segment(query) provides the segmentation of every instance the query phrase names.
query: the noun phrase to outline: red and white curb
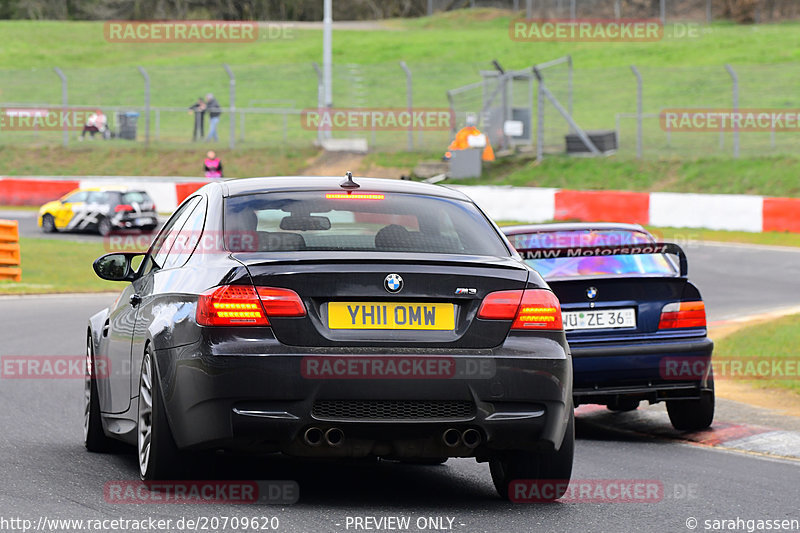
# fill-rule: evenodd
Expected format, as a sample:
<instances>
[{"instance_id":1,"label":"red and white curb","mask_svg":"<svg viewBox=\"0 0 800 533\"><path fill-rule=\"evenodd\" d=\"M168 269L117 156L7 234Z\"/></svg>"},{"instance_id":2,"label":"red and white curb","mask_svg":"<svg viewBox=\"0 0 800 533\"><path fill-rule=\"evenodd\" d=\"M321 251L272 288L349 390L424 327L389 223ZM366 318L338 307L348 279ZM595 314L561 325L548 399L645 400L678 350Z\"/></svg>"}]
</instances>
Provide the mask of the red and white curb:
<instances>
[{"instance_id":1,"label":"red and white curb","mask_svg":"<svg viewBox=\"0 0 800 533\"><path fill-rule=\"evenodd\" d=\"M548 188L488 186L453 186L473 198L494 220L515 221L534 223L556 221L618 222L667 227L702 228L721 230L757 232L768 231L800 232L800 198L778 198L747 195L614 191L585 191Z\"/></svg>"},{"instance_id":2,"label":"red and white curb","mask_svg":"<svg viewBox=\"0 0 800 533\"><path fill-rule=\"evenodd\" d=\"M672 428L665 410L641 408L635 411L624 413L614 413L599 405L581 405L574 411L579 420L608 429L644 436L683 441L690 444L800 460L800 432L783 430L756 425L719 421L715 421L709 429L696 432L681 432Z\"/></svg>"},{"instance_id":3,"label":"red and white curb","mask_svg":"<svg viewBox=\"0 0 800 533\"><path fill-rule=\"evenodd\" d=\"M186 178L125 176L50 177L8 177L0 176L0 205L38 206L50 201L55 200L75 189L89 187L124 186L132 189L145 190L152 198L159 212L172 212L185 198L210 181L204 178Z\"/></svg>"},{"instance_id":4,"label":"red and white curb","mask_svg":"<svg viewBox=\"0 0 800 533\"><path fill-rule=\"evenodd\" d=\"M494 220L509 221L513 220L529 223L556 221L622 222L667 227L700 228L756 232L769 231L800 232L800 198L778 198L747 195L694 194L658 192L650 193L624 191L584 191L549 188L489 186L453 186L473 198ZM57 198L78 187L121 185L147 190L160 212L170 212L189 195L210 180L204 178L87 176L75 177L0 177L0 205L39 205Z\"/></svg>"}]
</instances>

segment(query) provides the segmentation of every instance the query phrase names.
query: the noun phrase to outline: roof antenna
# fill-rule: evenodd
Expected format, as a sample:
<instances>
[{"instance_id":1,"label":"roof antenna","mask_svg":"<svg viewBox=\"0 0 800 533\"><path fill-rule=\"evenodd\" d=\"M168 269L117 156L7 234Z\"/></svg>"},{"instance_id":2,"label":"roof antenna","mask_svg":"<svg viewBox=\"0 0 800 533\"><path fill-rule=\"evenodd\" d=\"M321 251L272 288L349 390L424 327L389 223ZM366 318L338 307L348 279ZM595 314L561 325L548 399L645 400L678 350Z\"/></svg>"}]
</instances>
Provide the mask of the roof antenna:
<instances>
[{"instance_id":1,"label":"roof antenna","mask_svg":"<svg viewBox=\"0 0 800 533\"><path fill-rule=\"evenodd\" d=\"M346 173L346 180L340 183L340 187L344 189L354 189L361 188L359 184L353 181L353 177L352 172L348 171Z\"/></svg>"}]
</instances>

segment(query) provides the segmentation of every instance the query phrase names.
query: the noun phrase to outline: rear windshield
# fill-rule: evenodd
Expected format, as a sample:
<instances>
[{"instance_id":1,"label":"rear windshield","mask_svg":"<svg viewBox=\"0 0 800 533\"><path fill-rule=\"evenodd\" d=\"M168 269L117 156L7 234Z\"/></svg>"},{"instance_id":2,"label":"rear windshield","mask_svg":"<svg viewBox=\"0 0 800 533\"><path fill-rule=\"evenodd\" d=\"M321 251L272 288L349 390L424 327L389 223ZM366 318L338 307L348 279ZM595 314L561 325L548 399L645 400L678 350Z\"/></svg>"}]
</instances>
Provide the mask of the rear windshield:
<instances>
[{"instance_id":1,"label":"rear windshield","mask_svg":"<svg viewBox=\"0 0 800 533\"><path fill-rule=\"evenodd\" d=\"M414 252L498 256L509 256L510 252L495 229L472 203L437 197L392 193L348 192L340 191L312 191L285 193L262 193L230 197L225 200L224 225L226 246L233 251L353 251Z\"/></svg>"},{"instance_id":2,"label":"rear windshield","mask_svg":"<svg viewBox=\"0 0 800 533\"><path fill-rule=\"evenodd\" d=\"M122 193L121 197L122 203L127 204L136 204L151 203L150 199L146 192L142 191L130 191Z\"/></svg>"},{"instance_id":3,"label":"rear windshield","mask_svg":"<svg viewBox=\"0 0 800 533\"><path fill-rule=\"evenodd\" d=\"M648 255L620 255L538 259L532 259L524 261L536 270L546 279L555 279L573 277L616 275L678 275L674 265L665 254L650 254ZM595 231L578 230L574 231L558 231L513 235L508 237L516 249L523 250L578 247L611 246L654 243L653 238L649 234L637 231L615 230Z\"/></svg>"}]
</instances>

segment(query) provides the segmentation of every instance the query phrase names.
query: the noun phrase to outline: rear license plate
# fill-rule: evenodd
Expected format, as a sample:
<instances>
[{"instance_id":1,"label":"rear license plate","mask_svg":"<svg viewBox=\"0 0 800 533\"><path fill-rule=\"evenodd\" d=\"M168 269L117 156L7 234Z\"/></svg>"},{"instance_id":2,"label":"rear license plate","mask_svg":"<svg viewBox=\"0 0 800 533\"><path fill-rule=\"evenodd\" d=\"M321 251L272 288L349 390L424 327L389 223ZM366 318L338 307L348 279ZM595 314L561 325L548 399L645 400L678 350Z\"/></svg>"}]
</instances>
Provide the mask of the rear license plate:
<instances>
[{"instance_id":1,"label":"rear license plate","mask_svg":"<svg viewBox=\"0 0 800 533\"><path fill-rule=\"evenodd\" d=\"M400 330L455 330L454 308L453 304L433 303L335 302L328 302L328 328L333 329L377 329Z\"/></svg>"},{"instance_id":2,"label":"rear license plate","mask_svg":"<svg viewBox=\"0 0 800 533\"><path fill-rule=\"evenodd\" d=\"M135 220L135 224L140 225L150 224L154 222L152 218L144 217L146 218L138 218Z\"/></svg>"},{"instance_id":3,"label":"rear license plate","mask_svg":"<svg viewBox=\"0 0 800 533\"><path fill-rule=\"evenodd\" d=\"M601 329L614 328L636 328L636 318L635 309L631 308L623 308L621 309L587 310L581 311L566 311L562 312L562 317L565 331L574 330Z\"/></svg>"}]
</instances>

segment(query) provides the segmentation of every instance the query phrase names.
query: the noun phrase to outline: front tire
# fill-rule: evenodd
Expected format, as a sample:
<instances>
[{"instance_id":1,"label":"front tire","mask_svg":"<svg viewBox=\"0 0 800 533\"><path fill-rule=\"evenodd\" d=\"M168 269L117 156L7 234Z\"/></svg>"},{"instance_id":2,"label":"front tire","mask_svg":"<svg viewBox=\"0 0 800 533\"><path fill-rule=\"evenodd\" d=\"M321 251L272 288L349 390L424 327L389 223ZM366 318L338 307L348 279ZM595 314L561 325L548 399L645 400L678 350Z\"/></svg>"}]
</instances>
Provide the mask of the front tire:
<instances>
[{"instance_id":1,"label":"front tire","mask_svg":"<svg viewBox=\"0 0 800 533\"><path fill-rule=\"evenodd\" d=\"M41 228L44 233L54 233L58 230L55 225L54 218L51 214L44 214L42 217L42 223Z\"/></svg>"},{"instance_id":2,"label":"front tire","mask_svg":"<svg viewBox=\"0 0 800 533\"><path fill-rule=\"evenodd\" d=\"M96 365L94 359L93 343L91 337L87 339L84 398L84 443L87 451L100 453L111 451L116 443L110 438L106 436L102 426L96 377Z\"/></svg>"},{"instance_id":3,"label":"front tire","mask_svg":"<svg viewBox=\"0 0 800 533\"><path fill-rule=\"evenodd\" d=\"M671 422L674 428L681 431L698 431L710 427L713 421L715 408L715 395L712 383L711 391L701 391L701 397L696 400L683 400L667 401L667 411Z\"/></svg>"},{"instance_id":4,"label":"front tire","mask_svg":"<svg viewBox=\"0 0 800 533\"><path fill-rule=\"evenodd\" d=\"M180 472L181 458L169 427L155 363L152 351L148 345L144 355L140 379L137 424L138 433L137 438L137 453L141 479L147 481L171 479L174 475Z\"/></svg>"},{"instance_id":5,"label":"front tire","mask_svg":"<svg viewBox=\"0 0 800 533\"><path fill-rule=\"evenodd\" d=\"M570 407L569 419L563 441L559 451L552 453L536 453L521 451L509 453L490 461L490 469L493 482L498 493L503 499L510 499L509 484L516 480L526 480L547 481L548 487L540 487L538 492L541 496L535 500L543 502L557 500L564 495L571 477L574 453L575 433L574 410Z\"/></svg>"}]
</instances>

